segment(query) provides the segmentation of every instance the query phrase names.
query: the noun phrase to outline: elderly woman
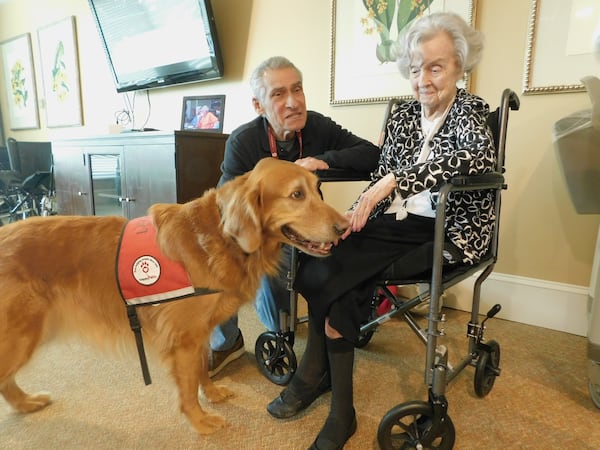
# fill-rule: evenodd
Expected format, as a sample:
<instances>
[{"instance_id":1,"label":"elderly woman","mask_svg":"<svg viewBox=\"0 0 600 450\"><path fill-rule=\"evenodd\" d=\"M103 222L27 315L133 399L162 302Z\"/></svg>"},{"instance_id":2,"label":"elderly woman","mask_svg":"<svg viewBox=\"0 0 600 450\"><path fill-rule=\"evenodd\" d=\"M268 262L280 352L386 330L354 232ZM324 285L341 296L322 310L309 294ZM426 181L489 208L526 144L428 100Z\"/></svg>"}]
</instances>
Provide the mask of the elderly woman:
<instances>
[{"instance_id":1,"label":"elderly woman","mask_svg":"<svg viewBox=\"0 0 600 450\"><path fill-rule=\"evenodd\" d=\"M435 195L441 184L456 175L477 174L495 170L495 152L491 132L485 123L490 109L483 100L457 87L457 82L478 63L483 46L483 37L455 13L435 13L420 19L405 33L397 51L400 73L410 80L415 99L401 104L390 117L379 163L371 182L348 212L351 226L329 258L322 259L306 257L301 260L295 286L308 302L310 319L307 346L297 371L289 385L266 409L276 418L289 418L306 408L319 396L330 389L332 393L330 411L323 427L312 445L312 449L341 449L356 430L357 424L353 401L353 383L354 345L358 339L360 325L368 316L375 277L393 261L434 238ZM473 263L485 254L489 244L494 219L493 198L485 192L454 193L449 200L447 215L447 240L454 245L462 263ZM430 268L430 263L406 258L415 274Z\"/></svg>"}]
</instances>

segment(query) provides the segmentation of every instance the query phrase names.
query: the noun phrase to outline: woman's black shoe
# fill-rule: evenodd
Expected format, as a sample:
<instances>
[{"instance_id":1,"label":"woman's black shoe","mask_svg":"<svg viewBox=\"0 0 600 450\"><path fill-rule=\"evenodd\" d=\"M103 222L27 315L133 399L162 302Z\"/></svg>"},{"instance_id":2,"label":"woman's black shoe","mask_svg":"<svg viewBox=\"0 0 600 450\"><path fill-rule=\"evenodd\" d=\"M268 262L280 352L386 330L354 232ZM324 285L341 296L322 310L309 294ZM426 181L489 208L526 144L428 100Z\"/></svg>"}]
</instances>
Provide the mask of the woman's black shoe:
<instances>
[{"instance_id":1,"label":"woman's black shoe","mask_svg":"<svg viewBox=\"0 0 600 450\"><path fill-rule=\"evenodd\" d=\"M330 438L322 436L323 431L329 426L339 430L339 427L335 424L335 420L328 419L324 428L320 434L317 437L311 446L308 450L342 450L347 441L354 435L357 429L357 422L355 414L345 437L341 443L335 442ZM331 423L327 423L331 421Z\"/></svg>"},{"instance_id":2,"label":"woman's black shoe","mask_svg":"<svg viewBox=\"0 0 600 450\"><path fill-rule=\"evenodd\" d=\"M307 386L303 389L299 389L304 393L297 393L292 385L283 390L280 395L267 405L267 411L274 417L280 419L286 419L294 416L305 409L324 393L329 391L331 387L328 373L326 373L319 384L314 388L311 386Z\"/></svg>"}]
</instances>

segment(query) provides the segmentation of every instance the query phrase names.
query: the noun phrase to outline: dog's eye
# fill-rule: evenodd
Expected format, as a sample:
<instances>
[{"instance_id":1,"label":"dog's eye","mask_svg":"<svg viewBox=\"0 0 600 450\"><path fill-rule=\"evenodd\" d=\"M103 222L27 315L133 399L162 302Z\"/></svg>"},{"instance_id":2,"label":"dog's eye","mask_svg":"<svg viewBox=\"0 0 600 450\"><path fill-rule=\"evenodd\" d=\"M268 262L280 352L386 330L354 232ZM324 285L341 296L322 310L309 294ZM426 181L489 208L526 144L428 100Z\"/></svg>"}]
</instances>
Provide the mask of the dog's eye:
<instances>
[{"instance_id":1,"label":"dog's eye","mask_svg":"<svg viewBox=\"0 0 600 450\"><path fill-rule=\"evenodd\" d=\"M305 196L303 191L297 190L298 191L294 191L291 195L291 198L298 200L303 199Z\"/></svg>"}]
</instances>

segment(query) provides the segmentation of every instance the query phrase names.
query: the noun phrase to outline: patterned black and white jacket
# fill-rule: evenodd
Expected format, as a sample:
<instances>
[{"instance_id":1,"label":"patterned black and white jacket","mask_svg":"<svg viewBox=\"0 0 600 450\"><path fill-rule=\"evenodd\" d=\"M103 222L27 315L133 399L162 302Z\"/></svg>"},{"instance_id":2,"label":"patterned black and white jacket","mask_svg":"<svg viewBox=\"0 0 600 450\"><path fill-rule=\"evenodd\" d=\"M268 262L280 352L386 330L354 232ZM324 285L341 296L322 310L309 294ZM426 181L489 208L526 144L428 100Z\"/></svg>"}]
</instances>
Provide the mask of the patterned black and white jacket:
<instances>
[{"instance_id":1,"label":"patterned black and white jacket","mask_svg":"<svg viewBox=\"0 0 600 450\"><path fill-rule=\"evenodd\" d=\"M460 88L445 121L431 141L431 154L427 161L416 164L424 138L421 129L421 104L415 100L404 102L392 113L387 123L386 139L383 145L378 167L372 174L372 181L365 190L387 174L393 171L397 182L397 190L376 205L371 215L372 219L384 213L398 193L404 199L428 189L435 193L444 182L457 175L472 175L494 171L496 167L496 152L491 131L486 123L490 107L482 99ZM446 214L446 236L462 253L462 262L473 264L484 256L491 242L495 216L493 192L472 191L468 192L454 192L449 195Z\"/></svg>"}]
</instances>

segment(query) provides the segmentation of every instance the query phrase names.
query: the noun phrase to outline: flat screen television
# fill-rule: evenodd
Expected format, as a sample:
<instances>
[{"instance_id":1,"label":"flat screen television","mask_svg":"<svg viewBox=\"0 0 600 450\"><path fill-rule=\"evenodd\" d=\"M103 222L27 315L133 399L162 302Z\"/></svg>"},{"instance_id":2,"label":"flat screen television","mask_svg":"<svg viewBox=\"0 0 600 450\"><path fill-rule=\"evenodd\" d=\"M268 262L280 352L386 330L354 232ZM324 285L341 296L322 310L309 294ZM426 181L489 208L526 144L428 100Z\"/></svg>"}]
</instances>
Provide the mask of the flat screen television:
<instances>
[{"instance_id":1,"label":"flat screen television","mask_svg":"<svg viewBox=\"0 0 600 450\"><path fill-rule=\"evenodd\" d=\"M216 79L223 77L223 62L210 0L88 0L100 34L111 71L115 80L117 93L163 87L177 84Z\"/></svg>"}]
</instances>

